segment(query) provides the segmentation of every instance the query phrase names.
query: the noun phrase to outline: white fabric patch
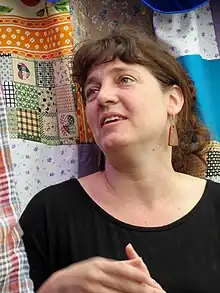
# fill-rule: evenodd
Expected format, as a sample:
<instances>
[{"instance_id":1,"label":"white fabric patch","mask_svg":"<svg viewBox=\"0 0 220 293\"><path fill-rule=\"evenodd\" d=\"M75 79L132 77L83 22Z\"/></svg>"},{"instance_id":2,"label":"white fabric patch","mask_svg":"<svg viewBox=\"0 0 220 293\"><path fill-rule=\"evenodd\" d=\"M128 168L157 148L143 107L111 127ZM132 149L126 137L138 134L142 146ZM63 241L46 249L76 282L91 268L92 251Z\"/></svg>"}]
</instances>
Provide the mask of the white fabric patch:
<instances>
[{"instance_id":1,"label":"white fabric patch","mask_svg":"<svg viewBox=\"0 0 220 293\"><path fill-rule=\"evenodd\" d=\"M154 24L156 35L161 39L165 41L170 45L170 49L176 57L187 55L191 55L198 54L205 59L219 59L219 54L217 45L215 32L213 22L211 10L208 2L207 4L202 7L192 11L188 13L168 14L154 13Z\"/></svg>"}]
</instances>

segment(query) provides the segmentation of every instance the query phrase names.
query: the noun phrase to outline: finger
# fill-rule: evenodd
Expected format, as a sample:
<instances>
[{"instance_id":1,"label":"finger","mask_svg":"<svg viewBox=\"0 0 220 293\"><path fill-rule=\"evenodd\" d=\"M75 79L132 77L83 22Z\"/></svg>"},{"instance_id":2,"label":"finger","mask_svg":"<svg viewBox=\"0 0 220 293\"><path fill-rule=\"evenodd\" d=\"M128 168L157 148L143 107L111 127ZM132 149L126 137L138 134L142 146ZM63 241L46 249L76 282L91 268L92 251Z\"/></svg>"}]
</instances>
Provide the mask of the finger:
<instances>
[{"instance_id":1,"label":"finger","mask_svg":"<svg viewBox=\"0 0 220 293\"><path fill-rule=\"evenodd\" d=\"M129 264L141 269L144 272L150 277L151 277L148 269L142 258L140 258L136 252L131 244L128 244L126 247L126 252L129 259L129 256L131 260L128 261L128 265ZM155 280L151 279L152 281L150 285L156 288L160 289L162 288Z\"/></svg>"},{"instance_id":2,"label":"finger","mask_svg":"<svg viewBox=\"0 0 220 293\"><path fill-rule=\"evenodd\" d=\"M163 287L159 288L155 288L149 287L150 286L146 284L142 284L145 286L146 290L145 292L147 293L151 292L149 293L167 293L161 288Z\"/></svg>"},{"instance_id":3,"label":"finger","mask_svg":"<svg viewBox=\"0 0 220 293\"><path fill-rule=\"evenodd\" d=\"M125 263L126 263L140 269L144 272L150 276L150 274L143 260L141 259L143 258L138 257L138 258L131 260L125 261Z\"/></svg>"},{"instance_id":4,"label":"finger","mask_svg":"<svg viewBox=\"0 0 220 293\"><path fill-rule=\"evenodd\" d=\"M88 287L85 288L86 292L112 293L153 293L166 293L165 291L156 289L154 287L153 289L148 286L143 284L139 284L135 286L131 286L127 283L124 283L124 287L118 287L118 289L115 289L111 287L107 287L104 285L100 284L102 283L94 285L88 284ZM115 287L115 283L114 281L114 285ZM71 291L70 291L71 293L73 292Z\"/></svg>"},{"instance_id":5,"label":"finger","mask_svg":"<svg viewBox=\"0 0 220 293\"><path fill-rule=\"evenodd\" d=\"M55 288L54 284L52 284L50 279L44 283L39 289L36 293L49 293L47 292L54 293L59 293L59 288Z\"/></svg>"},{"instance_id":6,"label":"finger","mask_svg":"<svg viewBox=\"0 0 220 293\"><path fill-rule=\"evenodd\" d=\"M153 289L152 282L151 278L149 276L147 284L140 283L133 280L128 279L118 275L114 275L106 274L103 272L103 275L100 275L99 278L99 283L103 286L108 288L121 293L129 293L148 292L152 292L148 290L150 289L149 288ZM93 291L96 292L103 292L101 291ZM144 285L148 285L147 287Z\"/></svg>"},{"instance_id":7,"label":"finger","mask_svg":"<svg viewBox=\"0 0 220 293\"><path fill-rule=\"evenodd\" d=\"M51 293L60 293L60 289L63 285L63 284L67 286L68 281L69 280L65 278L65 274L68 269L63 269L63 270L56 272L47 279L41 286L36 293L46 293L50 292ZM62 283L61 281L62 279Z\"/></svg>"},{"instance_id":8,"label":"finger","mask_svg":"<svg viewBox=\"0 0 220 293\"><path fill-rule=\"evenodd\" d=\"M135 250L134 250L133 246L129 243L126 247L126 253L129 260L130 258L130 260L139 258L139 256ZM137 267L139 264L139 266L144 272L150 276L150 274L147 267L143 261L142 258L140 262L134 263L133 264L133 265L137 264Z\"/></svg>"},{"instance_id":9,"label":"finger","mask_svg":"<svg viewBox=\"0 0 220 293\"><path fill-rule=\"evenodd\" d=\"M139 256L135 250L134 250L133 246L129 243L126 247L126 252L128 259L134 259L139 257Z\"/></svg>"},{"instance_id":10,"label":"finger","mask_svg":"<svg viewBox=\"0 0 220 293\"><path fill-rule=\"evenodd\" d=\"M125 261L129 264L140 269L148 275L151 281L147 284L153 287L158 289L162 289L162 287L151 277L149 272L145 264L142 259L142 258L139 257L134 260Z\"/></svg>"},{"instance_id":11,"label":"finger","mask_svg":"<svg viewBox=\"0 0 220 293\"><path fill-rule=\"evenodd\" d=\"M123 293L119 291L110 286L106 286L103 281L100 281L103 279L99 279L101 280L97 283L84 282L81 287L81 290L78 291L83 292L87 292L104 293ZM73 290L69 292L73 293Z\"/></svg>"},{"instance_id":12,"label":"finger","mask_svg":"<svg viewBox=\"0 0 220 293\"><path fill-rule=\"evenodd\" d=\"M136 264L138 268L138 266L142 269L147 273L150 275L149 271L148 271L147 267L144 262L142 258L141 259L135 250L134 250L133 246L129 243L126 247L126 251L128 259L132 260L139 259L139 261L137 262L135 262L131 263L135 266Z\"/></svg>"},{"instance_id":13,"label":"finger","mask_svg":"<svg viewBox=\"0 0 220 293\"><path fill-rule=\"evenodd\" d=\"M148 283L149 281L149 275L148 275L144 272L135 266L133 266L127 263L128 261L119 261L115 262L109 262L103 263L102 267L100 268L107 274L114 275L124 278L128 280L132 280L141 283ZM132 260L132 262L139 261L141 260L136 259L138 260Z\"/></svg>"},{"instance_id":14,"label":"finger","mask_svg":"<svg viewBox=\"0 0 220 293\"><path fill-rule=\"evenodd\" d=\"M130 263L135 266L136 265L141 267L144 271L150 275L149 271L148 271L147 267L143 261L142 258L141 259L135 250L134 249L130 242L126 247L126 252L128 259L132 260L133 259L139 259L139 261L137 262Z\"/></svg>"}]
</instances>

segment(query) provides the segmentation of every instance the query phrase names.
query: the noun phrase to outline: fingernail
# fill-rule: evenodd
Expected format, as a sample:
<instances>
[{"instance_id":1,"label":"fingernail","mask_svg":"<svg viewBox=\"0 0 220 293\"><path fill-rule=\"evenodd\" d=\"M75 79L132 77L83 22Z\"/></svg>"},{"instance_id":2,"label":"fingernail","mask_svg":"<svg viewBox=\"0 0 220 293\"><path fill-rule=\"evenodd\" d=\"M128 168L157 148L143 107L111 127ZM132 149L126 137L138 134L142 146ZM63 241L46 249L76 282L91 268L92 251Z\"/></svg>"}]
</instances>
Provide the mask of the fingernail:
<instances>
[{"instance_id":1,"label":"fingernail","mask_svg":"<svg viewBox=\"0 0 220 293\"><path fill-rule=\"evenodd\" d=\"M139 256L138 258L143 262L144 262L142 257Z\"/></svg>"},{"instance_id":2,"label":"fingernail","mask_svg":"<svg viewBox=\"0 0 220 293\"><path fill-rule=\"evenodd\" d=\"M153 279L151 279L153 284L159 284Z\"/></svg>"},{"instance_id":3,"label":"fingernail","mask_svg":"<svg viewBox=\"0 0 220 293\"><path fill-rule=\"evenodd\" d=\"M159 283L155 280L153 279L150 280L152 280L152 284L156 285L162 289L163 288L159 285L161 284L157 284Z\"/></svg>"}]
</instances>

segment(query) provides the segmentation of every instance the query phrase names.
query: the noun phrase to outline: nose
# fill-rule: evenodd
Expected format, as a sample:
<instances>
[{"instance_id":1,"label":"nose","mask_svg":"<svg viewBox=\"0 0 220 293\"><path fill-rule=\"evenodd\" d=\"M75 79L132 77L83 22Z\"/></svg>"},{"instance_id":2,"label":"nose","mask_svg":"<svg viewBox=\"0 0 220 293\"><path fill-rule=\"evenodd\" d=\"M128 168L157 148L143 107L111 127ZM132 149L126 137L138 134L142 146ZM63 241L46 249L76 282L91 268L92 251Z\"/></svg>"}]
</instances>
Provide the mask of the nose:
<instances>
[{"instance_id":1,"label":"nose","mask_svg":"<svg viewBox=\"0 0 220 293\"><path fill-rule=\"evenodd\" d=\"M118 99L116 91L113 87L114 86L102 86L98 93L97 100L100 106L104 106L110 104L114 104L118 102Z\"/></svg>"}]
</instances>

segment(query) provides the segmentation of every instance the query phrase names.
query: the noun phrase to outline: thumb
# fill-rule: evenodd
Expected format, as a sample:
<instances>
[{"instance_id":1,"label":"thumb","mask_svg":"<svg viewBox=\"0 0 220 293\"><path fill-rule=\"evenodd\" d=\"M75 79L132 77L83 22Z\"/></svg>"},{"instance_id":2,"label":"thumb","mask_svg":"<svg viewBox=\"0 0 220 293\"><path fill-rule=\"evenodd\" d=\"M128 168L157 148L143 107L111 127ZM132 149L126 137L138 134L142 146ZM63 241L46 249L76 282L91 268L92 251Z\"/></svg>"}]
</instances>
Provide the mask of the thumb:
<instances>
[{"instance_id":1,"label":"thumb","mask_svg":"<svg viewBox=\"0 0 220 293\"><path fill-rule=\"evenodd\" d=\"M126 247L126 253L129 260L134 259L139 257L139 256L136 252L131 244L129 243Z\"/></svg>"},{"instance_id":2,"label":"thumb","mask_svg":"<svg viewBox=\"0 0 220 293\"><path fill-rule=\"evenodd\" d=\"M131 265L142 270L144 272L151 278L149 271L143 260L137 253L134 249L132 245L129 243L126 247L126 253ZM162 289L160 285L155 281L154 280L153 286L158 289Z\"/></svg>"},{"instance_id":3,"label":"thumb","mask_svg":"<svg viewBox=\"0 0 220 293\"><path fill-rule=\"evenodd\" d=\"M142 271L146 273L150 276L150 274L147 268L147 267L143 261L139 256L135 250L134 250L133 246L129 243L126 247L126 253L129 260L139 259L139 261L133 263L133 266L139 267Z\"/></svg>"}]
</instances>

